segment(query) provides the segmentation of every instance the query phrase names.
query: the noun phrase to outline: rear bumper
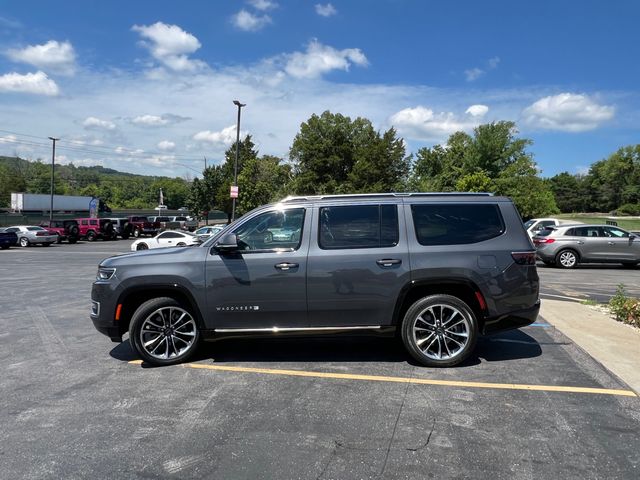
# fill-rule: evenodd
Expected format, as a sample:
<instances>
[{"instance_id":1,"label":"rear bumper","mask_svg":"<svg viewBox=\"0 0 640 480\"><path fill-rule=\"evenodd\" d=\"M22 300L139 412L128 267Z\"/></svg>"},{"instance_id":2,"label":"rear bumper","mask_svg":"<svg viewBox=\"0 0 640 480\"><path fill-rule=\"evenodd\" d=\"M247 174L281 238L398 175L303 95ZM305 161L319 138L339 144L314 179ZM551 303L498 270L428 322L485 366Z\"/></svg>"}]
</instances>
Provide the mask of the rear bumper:
<instances>
[{"instance_id":1,"label":"rear bumper","mask_svg":"<svg viewBox=\"0 0 640 480\"><path fill-rule=\"evenodd\" d=\"M486 319L482 331L482 335L488 335L529 325L536 321L540 308L540 300L538 300L532 307L507 314L499 317Z\"/></svg>"}]
</instances>

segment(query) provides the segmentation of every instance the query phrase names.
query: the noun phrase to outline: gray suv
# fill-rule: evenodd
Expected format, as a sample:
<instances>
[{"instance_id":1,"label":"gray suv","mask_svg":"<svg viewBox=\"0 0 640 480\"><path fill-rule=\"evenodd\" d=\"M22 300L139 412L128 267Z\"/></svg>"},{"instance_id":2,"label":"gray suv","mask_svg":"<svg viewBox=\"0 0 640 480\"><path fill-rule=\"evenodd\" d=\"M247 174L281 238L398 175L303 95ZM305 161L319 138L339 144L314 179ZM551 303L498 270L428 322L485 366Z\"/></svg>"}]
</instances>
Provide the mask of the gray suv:
<instances>
[{"instance_id":1,"label":"gray suv","mask_svg":"<svg viewBox=\"0 0 640 480\"><path fill-rule=\"evenodd\" d=\"M251 335L273 336L351 333L398 335L413 358L426 366L451 366L461 363L473 350L479 335L525 326L535 321L539 310L539 282L535 264L535 252L512 200L487 194L364 194L354 195L292 197L253 210L212 237L200 247L154 250L113 257L101 261L92 291L92 320L98 330L118 343L128 331L130 343L144 361L160 366L186 361L195 351L200 341Z\"/></svg>"},{"instance_id":2,"label":"gray suv","mask_svg":"<svg viewBox=\"0 0 640 480\"><path fill-rule=\"evenodd\" d=\"M537 233L533 240L537 250L537 255L546 265L553 265L563 268L574 268L580 263L621 263L627 267L635 267L640 261L640 237L616 226L602 225L590 225L578 224L549 227Z\"/></svg>"}]
</instances>

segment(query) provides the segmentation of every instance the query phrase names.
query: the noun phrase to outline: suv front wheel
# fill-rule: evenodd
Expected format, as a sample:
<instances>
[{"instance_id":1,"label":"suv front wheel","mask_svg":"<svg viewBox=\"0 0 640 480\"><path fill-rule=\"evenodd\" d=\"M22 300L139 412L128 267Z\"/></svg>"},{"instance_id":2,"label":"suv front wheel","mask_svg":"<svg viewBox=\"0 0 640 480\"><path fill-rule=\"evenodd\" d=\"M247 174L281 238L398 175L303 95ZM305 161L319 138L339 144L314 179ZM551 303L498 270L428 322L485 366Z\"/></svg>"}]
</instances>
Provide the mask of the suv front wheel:
<instances>
[{"instance_id":1,"label":"suv front wheel","mask_svg":"<svg viewBox=\"0 0 640 480\"><path fill-rule=\"evenodd\" d=\"M467 304L458 298L450 295L438 294L424 297L413 304L406 313L403 321L401 333L404 345L413 358L425 366L438 367L447 367L457 365L465 360L475 347L478 329L476 317Z\"/></svg>"},{"instance_id":2,"label":"suv front wheel","mask_svg":"<svg viewBox=\"0 0 640 480\"><path fill-rule=\"evenodd\" d=\"M199 342L200 334L193 313L173 298L165 297L159 297L147 301L140 305L133 315L129 329L129 336L131 345L144 361L157 366L176 364L185 361L196 351Z\"/></svg>"}]
</instances>

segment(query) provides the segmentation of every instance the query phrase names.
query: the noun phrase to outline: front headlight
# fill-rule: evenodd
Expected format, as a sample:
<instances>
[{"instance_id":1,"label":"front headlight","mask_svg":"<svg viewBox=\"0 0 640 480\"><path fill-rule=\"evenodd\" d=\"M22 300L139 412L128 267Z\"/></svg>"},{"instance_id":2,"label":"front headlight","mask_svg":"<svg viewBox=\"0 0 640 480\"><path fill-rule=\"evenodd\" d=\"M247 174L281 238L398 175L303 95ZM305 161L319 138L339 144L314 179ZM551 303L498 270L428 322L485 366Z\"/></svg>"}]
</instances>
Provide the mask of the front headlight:
<instances>
[{"instance_id":1,"label":"front headlight","mask_svg":"<svg viewBox=\"0 0 640 480\"><path fill-rule=\"evenodd\" d=\"M117 269L113 268L103 267L99 267L98 270L97 277L96 275L96 280L101 280L103 281L111 279L114 275Z\"/></svg>"}]
</instances>

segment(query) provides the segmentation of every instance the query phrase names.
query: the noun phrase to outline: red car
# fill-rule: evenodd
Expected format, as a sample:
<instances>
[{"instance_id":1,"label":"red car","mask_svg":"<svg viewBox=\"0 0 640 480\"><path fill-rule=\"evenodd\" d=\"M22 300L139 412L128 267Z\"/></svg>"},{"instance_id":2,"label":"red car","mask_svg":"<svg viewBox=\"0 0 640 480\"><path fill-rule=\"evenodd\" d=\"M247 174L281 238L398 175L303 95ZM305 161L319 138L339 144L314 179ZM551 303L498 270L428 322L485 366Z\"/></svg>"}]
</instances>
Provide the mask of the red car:
<instances>
[{"instance_id":1,"label":"red car","mask_svg":"<svg viewBox=\"0 0 640 480\"><path fill-rule=\"evenodd\" d=\"M56 233L58 236L57 244L65 240L72 244L77 242L80 236L80 229L76 220L56 220L44 221L39 225L51 232Z\"/></svg>"},{"instance_id":2,"label":"red car","mask_svg":"<svg viewBox=\"0 0 640 480\"><path fill-rule=\"evenodd\" d=\"M114 227L112 223L109 219L85 218L79 218L75 220L78 224L79 230L79 236L82 238L86 238L87 241L93 241L97 239L109 240L113 238Z\"/></svg>"}]
</instances>

